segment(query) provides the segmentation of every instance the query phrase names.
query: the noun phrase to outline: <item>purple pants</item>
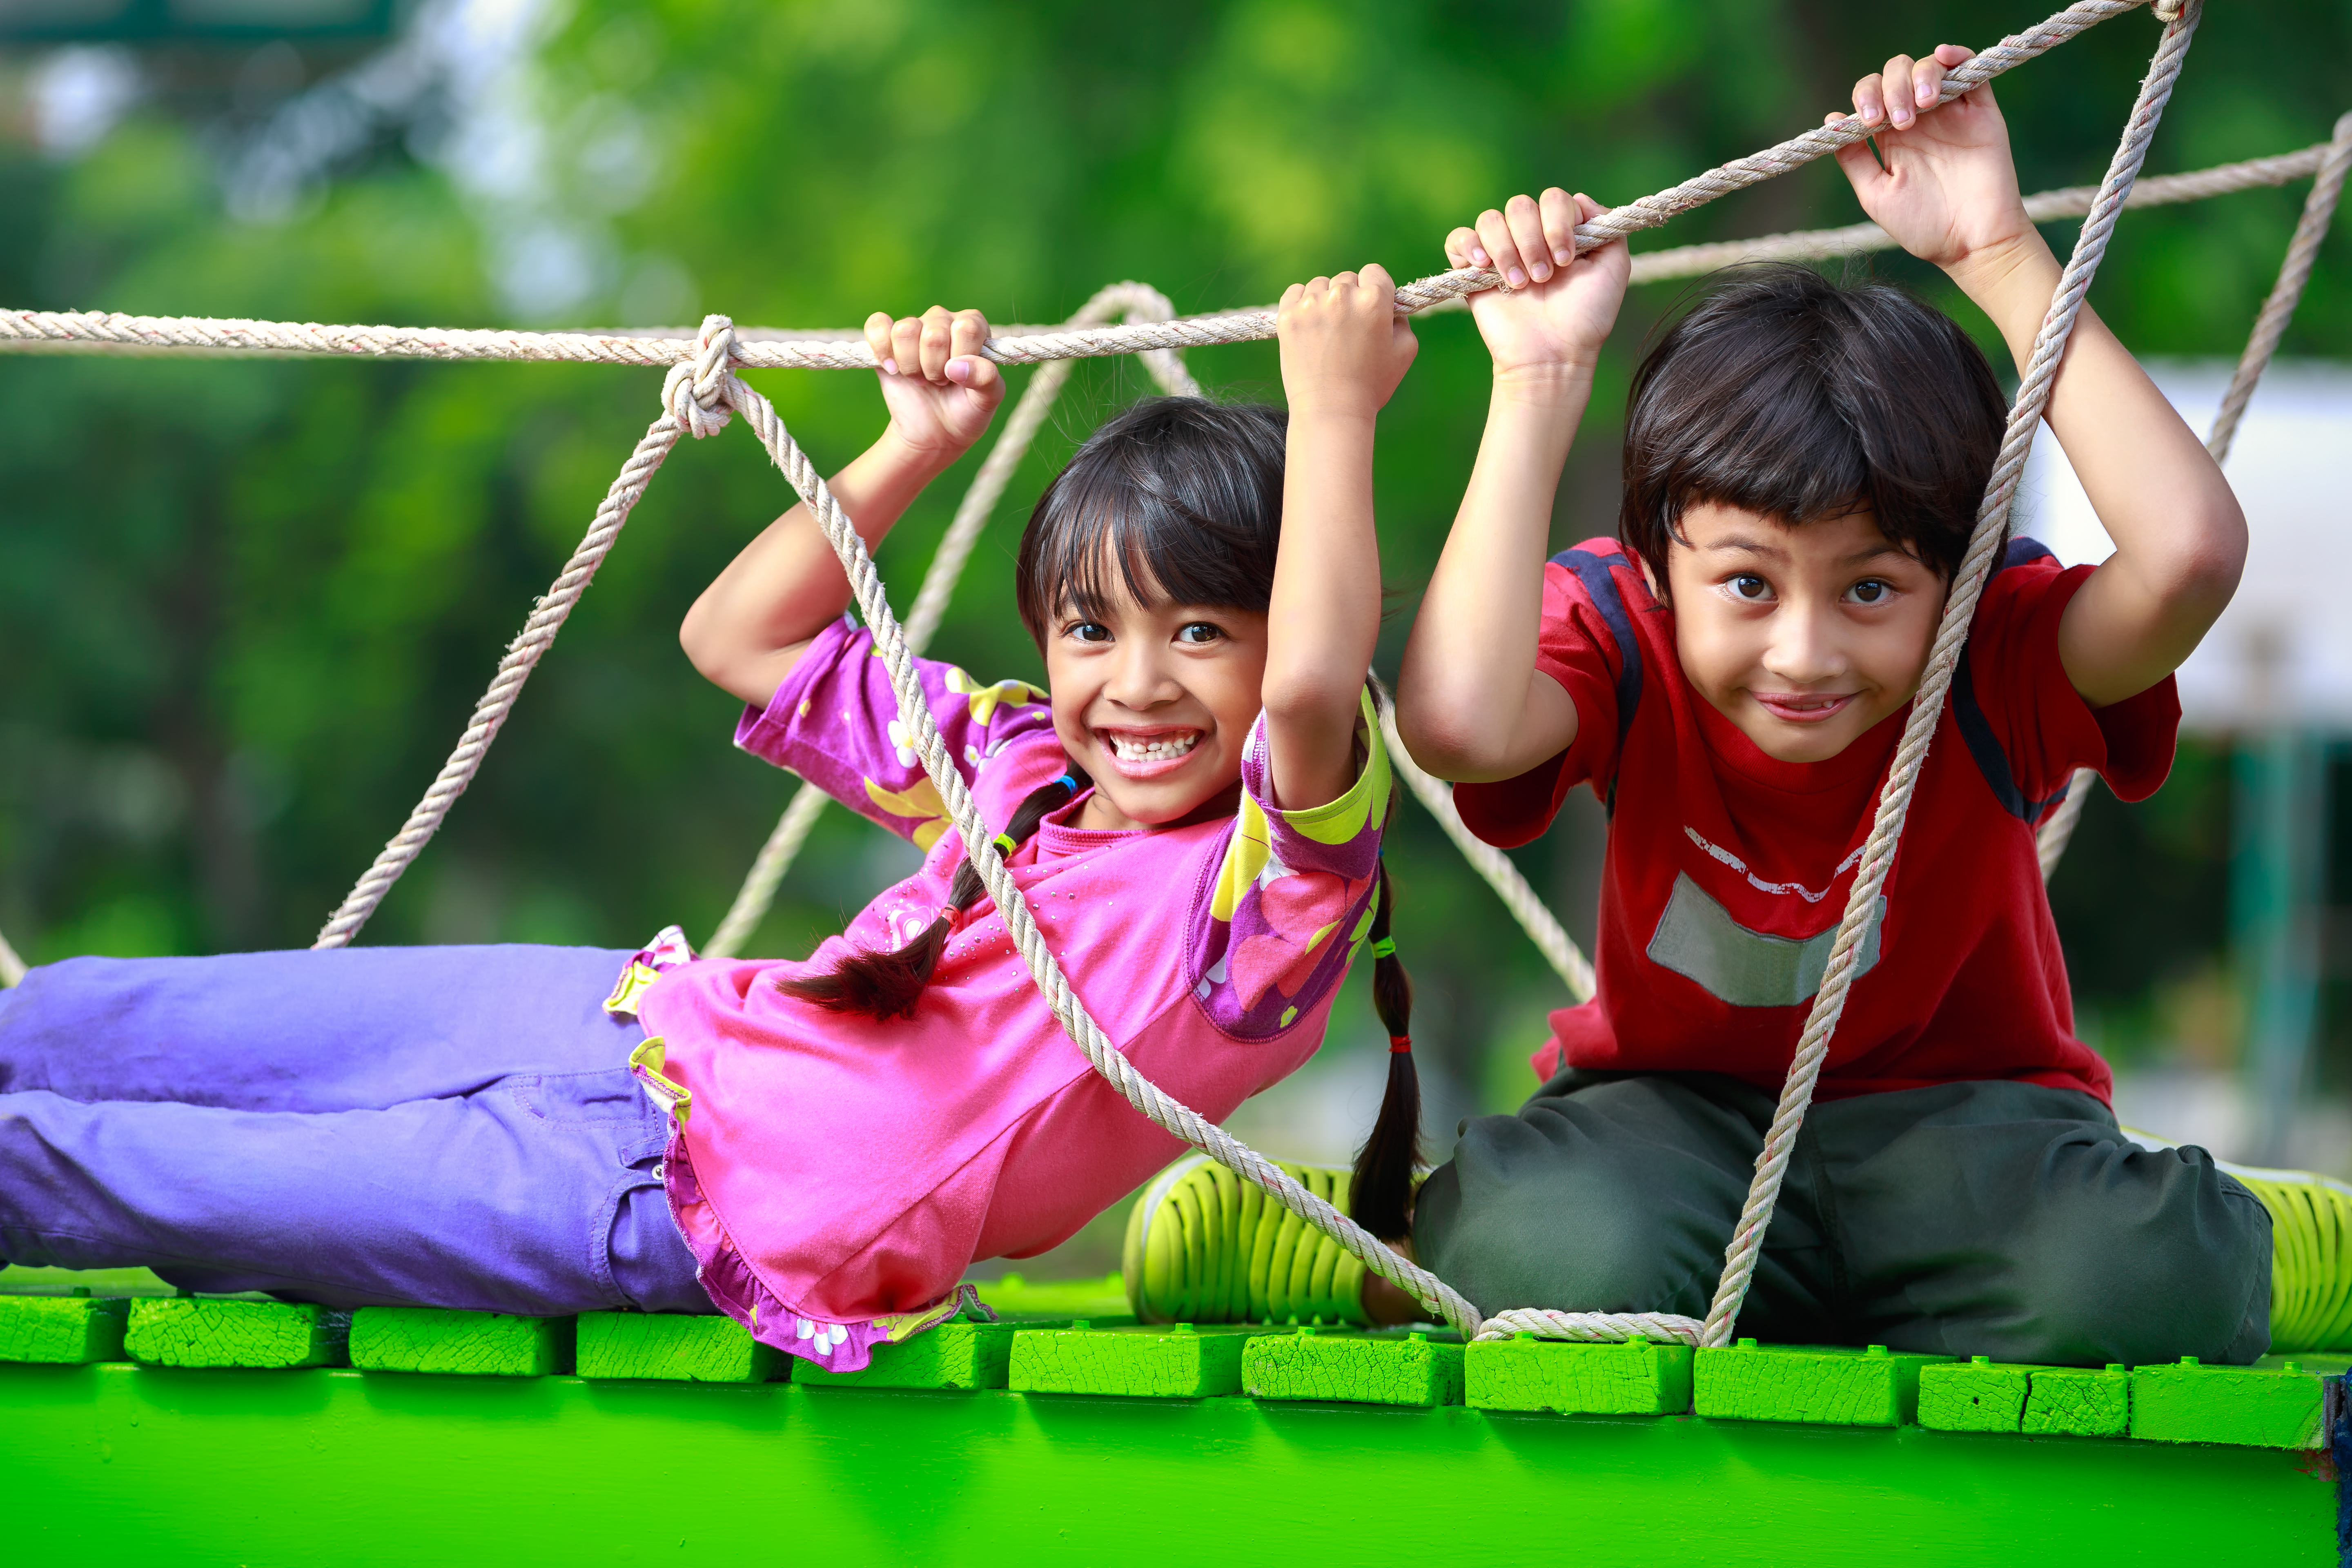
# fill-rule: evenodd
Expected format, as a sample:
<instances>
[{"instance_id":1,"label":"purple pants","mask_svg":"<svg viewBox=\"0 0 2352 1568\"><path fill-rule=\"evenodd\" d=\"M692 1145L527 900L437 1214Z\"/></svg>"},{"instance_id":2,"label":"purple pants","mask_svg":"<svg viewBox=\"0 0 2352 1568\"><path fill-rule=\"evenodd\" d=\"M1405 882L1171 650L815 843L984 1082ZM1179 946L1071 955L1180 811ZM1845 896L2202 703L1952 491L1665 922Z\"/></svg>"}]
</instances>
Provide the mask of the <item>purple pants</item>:
<instances>
[{"instance_id":1,"label":"purple pants","mask_svg":"<svg viewBox=\"0 0 2352 1568\"><path fill-rule=\"evenodd\" d=\"M0 1261L74 1268L147 1267L177 1287L207 1291L260 1290L334 1306L412 1304L541 1315L614 1308L712 1312L658 1183L667 1125L624 1065L641 1031L600 1009L630 952L527 946L359 949L138 960L78 959L38 969L0 998Z\"/></svg>"}]
</instances>

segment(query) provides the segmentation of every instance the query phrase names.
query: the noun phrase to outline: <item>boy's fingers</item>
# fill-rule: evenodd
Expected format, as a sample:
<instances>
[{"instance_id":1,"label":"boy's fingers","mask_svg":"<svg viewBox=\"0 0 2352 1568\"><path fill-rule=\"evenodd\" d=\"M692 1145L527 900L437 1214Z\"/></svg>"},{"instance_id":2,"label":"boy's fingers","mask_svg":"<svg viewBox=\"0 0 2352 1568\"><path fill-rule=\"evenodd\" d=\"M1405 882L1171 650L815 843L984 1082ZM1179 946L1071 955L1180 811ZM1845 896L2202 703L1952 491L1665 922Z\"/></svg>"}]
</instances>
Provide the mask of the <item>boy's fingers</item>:
<instances>
[{"instance_id":1,"label":"boy's fingers","mask_svg":"<svg viewBox=\"0 0 2352 1568\"><path fill-rule=\"evenodd\" d=\"M1506 219L1526 270L1533 280L1539 282L1549 279L1554 268L1538 204L1523 195L1512 197L1505 207Z\"/></svg>"},{"instance_id":2,"label":"boy's fingers","mask_svg":"<svg viewBox=\"0 0 2352 1568\"><path fill-rule=\"evenodd\" d=\"M1486 266L1485 254L1473 229L1461 226L1451 231L1444 241L1444 254L1449 262L1456 267Z\"/></svg>"},{"instance_id":3,"label":"boy's fingers","mask_svg":"<svg viewBox=\"0 0 2352 1568\"><path fill-rule=\"evenodd\" d=\"M1585 216L1578 198L1556 186L1545 190L1539 201L1544 243L1554 264L1564 267L1573 261L1575 255L1575 227Z\"/></svg>"},{"instance_id":4,"label":"boy's fingers","mask_svg":"<svg viewBox=\"0 0 2352 1568\"><path fill-rule=\"evenodd\" d=\"M1867 125L1884 124L1886 119L1883 80L1879 73L1874 73L1859 79L1855 85L1853 97L1854 111Z\"/></svg>"},{"instance_id":5,"label":"boy's fingers","mask_svg":"<svg viewBox=\"0 0 2352 1568\"><path fill-rule=\"evenodd\" d=\"M1508 225L1500 210L1491 209L1480 216L1477 226L1478 240L1490 259L1485 264L1501 275L1507 286L1513 289L1526 287L1528 277Z\"/></svg>"},{"instance_id":6,"label":"boy's fingers","mask_svg":"<svg viewBox=\"0 0 2352 1568\"><path fill-rule=\"evenodd\" d=\"M1836 150L1832 156L1859 193L1886 176L1865 141L1856 141ZM1832 123L1844 117L1833 114L1828 118Z\"/></svg>"},{"instance_id":7,"label":"boy's fingers","mask_svg":"<svg viewBox=\"0 0 2352 1568\"><path fill-rule=\"evenodd\" d=\"M1936 106L1947 72L1946 67L1932 56L1916 65L1914 75L1914 97L1916 106L1922 110Z\"/></svg>"},{"instance_id":8,"label":"boy's fingers","mask_svg":"<svg viewBox=\"0 0 2352 1568\"><path fill-rule=\"evenodd\" d=\"M1916 110L1913 84L1915 62L1910 56L1899 55L1889 59L1883 71L1885 110L1891 123L1898 130L1908 128L1916 121Z\"/></svg>"}]
</instances>

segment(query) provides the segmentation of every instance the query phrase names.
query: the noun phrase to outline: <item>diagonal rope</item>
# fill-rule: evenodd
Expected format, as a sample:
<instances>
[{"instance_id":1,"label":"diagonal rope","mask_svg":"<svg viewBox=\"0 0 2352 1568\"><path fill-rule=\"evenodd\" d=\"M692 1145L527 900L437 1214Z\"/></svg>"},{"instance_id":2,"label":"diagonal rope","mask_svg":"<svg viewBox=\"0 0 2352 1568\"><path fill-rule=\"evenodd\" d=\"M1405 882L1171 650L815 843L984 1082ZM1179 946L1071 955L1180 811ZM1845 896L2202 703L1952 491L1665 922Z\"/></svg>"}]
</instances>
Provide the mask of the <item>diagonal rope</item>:
<instances>
[{"instance_id":1,"label":"diagonal rope","mask_svg":"<svg viewBox=\"0 0 2352 1568\"><path fill-rule=\"evenodd\" d=\"M1067 381L1074 361L1048 361L1034 372L965 494L932 557L905 626L908 646L917 655L924 652L941 620L981 533ZM776 892L829 800L823 791L803 784L793 796L757 856L722 920L702 952L707 958L736 956L772 908ZM1174 314L1171 303L1155 289L1132 281L1109 284L1086 303L1071 320L1074 326L1124 315L1129 319L1167 320ZM1200 395L1200 387L1173 350L1150 350L1139 356L1158 387L1171 395Z\"/></svg>"},{"instance_id":2,"label":"diagonal rope","mask_svg":"<svg viewBox=\"0 0 2352 1568\"><path fill-rule=\"evenodd\" d=\"M7 941L4 933L0 933L0 988L12 988L21 983L27 972L27 967Z\"/></svg>"},{"instance_id":3,"label":"diagonal rope","mask_svg":"<svg viewBox=\"0 0 2352 1568\"><path fill-rule=\"evenodd\" d=\"M2272 291L2262 307L2231 382L2218 407L2206 442L2215 463L2224 465L2245 409L2272 359L2307 283L2318 248L2328 231L2352 161L2352 112L2337 120L2331 141L2322 146L2315 179ZM2076 769L2062 803L2036 833L2037 851L2042 879L2046 884L2066 850L2097 776L2094 769Z\"/></svg>"}]
</instances>

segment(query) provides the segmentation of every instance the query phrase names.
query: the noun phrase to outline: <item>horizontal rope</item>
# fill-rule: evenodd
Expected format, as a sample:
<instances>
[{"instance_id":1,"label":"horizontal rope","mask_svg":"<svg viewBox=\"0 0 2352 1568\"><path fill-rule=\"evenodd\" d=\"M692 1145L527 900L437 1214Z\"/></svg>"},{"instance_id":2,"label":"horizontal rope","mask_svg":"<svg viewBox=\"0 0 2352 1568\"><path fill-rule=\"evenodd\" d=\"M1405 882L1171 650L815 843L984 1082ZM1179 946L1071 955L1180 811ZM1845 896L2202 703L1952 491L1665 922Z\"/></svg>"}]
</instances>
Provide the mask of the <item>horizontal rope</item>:
<instances>
[{"instance_id":1,"label":"horizontal rope","mask_svg":"<svg viewBox=\"0 0 2352 1568\"><path fill-rule=\"evenodd\" d=\"M460 360L536 360L667 366L694 360L698 339L686 336L321 325L244 320L0 310L0 348L65 348L100 343L135 351L194 351L245 355L286 353ZM1849 115L1599 216L1576 230L1578 249L1589 249L1664 224L1672 218L1864 140L1873 132L1858 115ZM1159 322L998 334L980 352L1003 364L1261 340L1275 335L1275 310L1265 307ZM2076 4L1990 47L1947 75L1938 102L1948 102L2107 19L2139 7L2146 0L2077 0ZM736 335L731 368L873 368L876 362L863 337L837 330L793 336ZM1400 313L1412 314L1448 300L1501 285L1490 268L1459 268L1406 283L1397 291Z\"/></svg>"}]
</instances>

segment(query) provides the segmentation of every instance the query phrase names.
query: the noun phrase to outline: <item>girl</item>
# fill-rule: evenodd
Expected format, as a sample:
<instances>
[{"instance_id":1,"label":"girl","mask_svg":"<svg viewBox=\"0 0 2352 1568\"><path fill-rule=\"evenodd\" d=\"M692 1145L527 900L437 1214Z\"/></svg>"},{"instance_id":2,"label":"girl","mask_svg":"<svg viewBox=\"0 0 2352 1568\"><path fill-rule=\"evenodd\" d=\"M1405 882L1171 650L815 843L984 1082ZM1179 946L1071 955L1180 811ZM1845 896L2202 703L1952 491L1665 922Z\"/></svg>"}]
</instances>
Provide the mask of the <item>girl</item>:
<instances>
[{"instance_id":1,"label":"girl","mask_svg":"<svg viewBox=\"0 0 2352 1568\"><path fill-rule=\"evenodd\" d=\"M977 1302L957 1283L971 1260L1050 1248L1177 1152L1088 1068L1037 994L909 746L871 637L842 618L848 584L810 517L795 507L745 550L688 613L681 640L698 669L749 702L736 741L923 847L927 860L803 962L693 961L674 930L641 953L535 948L384 949L137 961L77 960L38 971L0 1000L0 1258L76 1268L142 1265L191 1289L260 1289L339 1306L403 1302L548 1315L611 1307L730 1312L762 1340L836 1371ZM1008 861L1088 1009L1147 1077L1213 1118L1298 1068L1319 1044L1332 995L1358 948L1386 938L1379 850L1391 783L1365 686L1380 613L1370 478L1374 420L1414 356L1388 276L1376 268L1288 290L1279 337L1289 411L1151 400L1099 429L1042 497L1020 546L1018 607L1046 659L1047 691L923 663L924 693ZM891 422L834 487L870 544L983 431L1003 392L979 314L868 322ZM1413 1142L1410 1096L1391 1096L1379 1141L1401 1204Z\"/></svg>"}]
</instances>

